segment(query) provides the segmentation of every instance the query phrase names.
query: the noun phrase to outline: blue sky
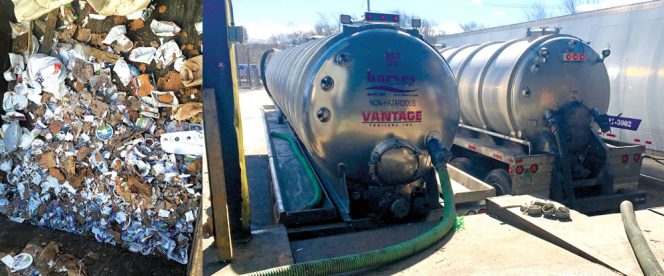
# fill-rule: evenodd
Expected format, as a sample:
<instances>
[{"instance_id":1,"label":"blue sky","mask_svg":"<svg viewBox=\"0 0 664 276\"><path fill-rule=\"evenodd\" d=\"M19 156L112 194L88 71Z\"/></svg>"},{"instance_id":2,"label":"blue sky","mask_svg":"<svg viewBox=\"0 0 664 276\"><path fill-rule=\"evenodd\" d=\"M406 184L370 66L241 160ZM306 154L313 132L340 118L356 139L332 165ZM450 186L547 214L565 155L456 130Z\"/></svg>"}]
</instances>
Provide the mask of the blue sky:
<instances>
[{"instance_id":1,"label":"blue sky","mask_svg":"<svg viewBox=\"0 0 664 276\"><path fill-rule=\"evenodd\" d=\"M312 30L313 26L319 19L319 12L330 18L334 15L341 13L348 14L354 17L359 18L367 8L366 0L232 0L236 25L246 26L250 41L257 41L266 40L273 34L292 32L298 30ZM466 23L474 21L488 27L498 26L526 21L523 9L538 0L390 0L371 0L371 11L387 11L400 10L424 19L432 20L438 30L448 33L456 33L461 31L459 24ZM643 0L577 0L580 4L577 9L584 11L645 1ZM561 0L540 0L549 12L555 15L560 15Z\"/></svg>"}]
</instances>

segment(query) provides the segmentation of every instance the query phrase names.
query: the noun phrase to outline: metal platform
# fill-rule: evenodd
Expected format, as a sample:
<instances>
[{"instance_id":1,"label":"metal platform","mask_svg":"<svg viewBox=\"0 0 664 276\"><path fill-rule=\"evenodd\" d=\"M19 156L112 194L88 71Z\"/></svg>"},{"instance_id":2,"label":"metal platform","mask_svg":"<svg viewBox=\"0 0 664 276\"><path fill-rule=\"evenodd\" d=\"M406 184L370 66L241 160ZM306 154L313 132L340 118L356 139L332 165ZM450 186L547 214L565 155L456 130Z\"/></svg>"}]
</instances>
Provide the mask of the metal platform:
<instances>
[{"instance_id":1,"label":"metal platform","mask_svg":"<svg viewBox=\"0 0 664 276\"><path fill-rule=\"evenodd\" d=\"M331 221L338 218L337 211L327 192L323 189L323 200L318 208L304 209L314 195L311 182L306 176L304 167L299 163L287 141L270 137L270 133L278 133L297 138L286 122L282 121L281 116L274 106L263 106L262 110L265 121L265 133L267 142L270 173L270 185L274 207L274 214L275 222L290 226L302 226L317 222Z\"/></svg>"}]
</instances>

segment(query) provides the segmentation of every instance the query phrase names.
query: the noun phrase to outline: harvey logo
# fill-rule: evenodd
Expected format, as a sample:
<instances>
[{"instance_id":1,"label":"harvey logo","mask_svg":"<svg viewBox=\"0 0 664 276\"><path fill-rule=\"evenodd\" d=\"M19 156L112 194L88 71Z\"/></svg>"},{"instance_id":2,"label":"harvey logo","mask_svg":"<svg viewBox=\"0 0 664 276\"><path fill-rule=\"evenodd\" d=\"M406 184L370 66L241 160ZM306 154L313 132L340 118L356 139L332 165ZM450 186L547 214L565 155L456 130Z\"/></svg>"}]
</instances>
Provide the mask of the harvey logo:
<instances>
[{"instance_id":1,"label":"harvey logo","mask_svg":"<svg viewBox=\"0 0 664 276\"><path fill-rule=\"evenodd\" d=\"M398 93L409 93L417 91L417 89L407 89L415 83L415 77L411 75L401 74L375 74L370 71L367 71L366 81L369 83L376 84L370 87L366 88L366 90L373 90L389 92Z\"/></svg>"}]
</instances>

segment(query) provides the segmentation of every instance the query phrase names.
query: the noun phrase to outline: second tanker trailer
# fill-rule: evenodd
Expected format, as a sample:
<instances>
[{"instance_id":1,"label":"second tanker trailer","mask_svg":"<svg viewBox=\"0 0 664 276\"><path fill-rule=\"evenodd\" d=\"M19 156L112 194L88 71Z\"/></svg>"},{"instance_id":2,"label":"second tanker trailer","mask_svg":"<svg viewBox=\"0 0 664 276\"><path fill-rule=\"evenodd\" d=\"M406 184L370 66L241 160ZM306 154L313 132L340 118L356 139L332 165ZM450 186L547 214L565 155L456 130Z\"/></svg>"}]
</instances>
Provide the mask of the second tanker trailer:
<instances>
[{"instance_id":1,"label":"second tanker trailer","mask_svg":"<svg viewBox=\"0 0 664 276\"><path fill-rule=\"evenodd\" d=\"M610 95L607 68L602 61L611 54L608 49L598 53L587 43L576 37L559 33L559 29L551 30L544 29L537 31L528 30L526 37L505 42L495 42L451 48L443 48L441 52L450 65L458 83L460 110L460 128L455 139L453 150L456 157L452 164L495 186L498 194L514 194L537 193L587 212L599 211L618 206L619 202L626 199L639 203L645 201L645 193L637 190L643 146L609 143L597 135L597 131L610 131L606 113Z\"/></svg>"}]
</instances>

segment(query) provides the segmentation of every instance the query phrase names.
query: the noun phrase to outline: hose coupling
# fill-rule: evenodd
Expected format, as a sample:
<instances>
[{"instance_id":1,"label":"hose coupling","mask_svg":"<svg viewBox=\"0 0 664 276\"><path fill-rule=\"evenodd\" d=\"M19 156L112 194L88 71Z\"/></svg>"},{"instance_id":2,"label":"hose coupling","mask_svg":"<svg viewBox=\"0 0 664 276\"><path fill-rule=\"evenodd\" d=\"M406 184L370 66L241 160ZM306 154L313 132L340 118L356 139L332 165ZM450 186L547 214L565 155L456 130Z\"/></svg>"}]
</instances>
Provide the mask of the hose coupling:
<instances>
[{"instance_id":1,"label":"hose coupling","mask_svg":"<svg viewBox=\"0 0 664 276\"><path fill-rule=\"evenodd\" d=\"M610 126L609 119L608 115L600 112L597 108L593 108L592 111L592 115L593 119L598 125L603 132L609 132L611 128Z\"/></svg>"},{"instance_id":2,"label":"hose coupling","mask_svg":"<svg viewBox=\"0 0 664 276\"><path fill-rule=\"evenodd\" d=\"M438 135L434 133L430 133L425 139L425 145L431 157L433 165L436 169L440 169L445 167L447 162L452 158L452 152L443 145L441 140Z\"/></svg>"}]
</instances>

